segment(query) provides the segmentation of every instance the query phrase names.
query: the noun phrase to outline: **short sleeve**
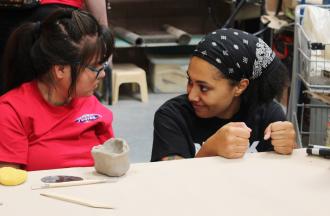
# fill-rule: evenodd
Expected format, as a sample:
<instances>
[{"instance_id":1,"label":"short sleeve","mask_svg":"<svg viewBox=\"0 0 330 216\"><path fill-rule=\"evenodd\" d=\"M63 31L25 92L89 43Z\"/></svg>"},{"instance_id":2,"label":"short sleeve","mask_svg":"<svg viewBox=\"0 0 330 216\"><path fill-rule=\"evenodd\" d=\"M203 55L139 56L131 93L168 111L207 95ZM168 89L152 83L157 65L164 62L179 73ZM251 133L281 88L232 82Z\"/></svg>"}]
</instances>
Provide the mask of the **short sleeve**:
<instances>
[{"instance_id":1,"label":"short sleeve","mask_svg":"<svg viewBox=\"0 0 330 216\"><path fill-rule=\"evenodd\" d=\"M0 161L3 162L23 164L27 164L28 150L28 138L24 129L21 121L18 115L14 109L8 104L1 103L0 106L0 135L1 133L0 142Z\"/></svg>"},{"instance_id":2,"label":"short sleeve","mask_svg":"<svg viewBox=\"0 0 330 216\"><path fill-rule=\"evenodd\" d=\"M194 157L195 151L194 153L194 148L191 148L189 137L189 131L187 128L186 123L183 118L183 117L179 115L175 116L172 112L167 112L163 110L158 110L155 114L154 120L154 124L153 143L151 161L159 161L164 157L174 155L178 155L185 158L189 158Z\"/></svg>"}]
</instances>

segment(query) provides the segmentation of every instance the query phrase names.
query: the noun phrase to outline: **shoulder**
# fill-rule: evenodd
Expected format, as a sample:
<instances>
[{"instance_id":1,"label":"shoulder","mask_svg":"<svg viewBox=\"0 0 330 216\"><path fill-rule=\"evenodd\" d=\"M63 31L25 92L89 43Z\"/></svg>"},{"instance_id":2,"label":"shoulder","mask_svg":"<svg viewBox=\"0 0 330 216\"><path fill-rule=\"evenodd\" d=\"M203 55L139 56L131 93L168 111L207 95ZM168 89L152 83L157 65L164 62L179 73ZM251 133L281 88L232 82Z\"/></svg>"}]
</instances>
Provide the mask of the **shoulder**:
<instances>
[{"instance_id":1,"label":"shoulder","mask_svg":"<svg viewBox=\"0 0 330 216\"><path fill-rule=\"evenodd\" d=\"M175 121L177 125L180 121L181 123L179 124L184 124L188 121L192 121L193 120L195 115L192 107L188 99L186 94L185 94L173 98L167 101L156 111L154 119L154 124L158 124L159 123L164 124L161 122L170 121Z\"/></svg>"},{"instance_id":2,"label":"shoulder","mask_svg":"<svg viewBox=\"0 0 330 216\"><path fill-rule=\"evenodd\" d=\"M184 94L173 98L167 101L158 109L156 113L190 113L192 110L192 108L186 94Z\"/></svg>"},{"instance_id":3,"label":"shoulder","mask_svg":"<svg viewBox=\"0 0 330 216\"><path fill-rule=\"evenodd\" d=\"M167 101L156 111L154 121L155 119L155 122L164 120L165 119L175 119L176 122L181 121L179 122L188 121L193 121L191 120L195 118L195 115L192 107L188 99L186 94L185 94L173 98Z\"/></svg>"},{"instance_id":4,"label":"shoulder","mask_svg":"<svg viewBox=\"0 0 330 216\"><path fill-rule=\"evenodd\" d=\"M36 92L35 94L36 90L34 88L34 83L32 82L27 82L29 83L25 83L20 86L16 88L11 90L0 97L0 104L6 104L11 106L14 107L25 109L30 104L34 104L34 100L31 98L35 98Z\"/></svg>"},{"instance_id":5,"label":"shoulder","mask_svg":"<svg viewBox=\"0 0 330 216\"><path fill-rule=\"evenodd\" d=\"M38 105L35 105L33 98L32 87L29 82L24 84L16 88L11 90L0 97L0 121L6 121L16 119L23 115L31 110L35 110L34 108L38 107Z\"/></svg>"}]
</instances>

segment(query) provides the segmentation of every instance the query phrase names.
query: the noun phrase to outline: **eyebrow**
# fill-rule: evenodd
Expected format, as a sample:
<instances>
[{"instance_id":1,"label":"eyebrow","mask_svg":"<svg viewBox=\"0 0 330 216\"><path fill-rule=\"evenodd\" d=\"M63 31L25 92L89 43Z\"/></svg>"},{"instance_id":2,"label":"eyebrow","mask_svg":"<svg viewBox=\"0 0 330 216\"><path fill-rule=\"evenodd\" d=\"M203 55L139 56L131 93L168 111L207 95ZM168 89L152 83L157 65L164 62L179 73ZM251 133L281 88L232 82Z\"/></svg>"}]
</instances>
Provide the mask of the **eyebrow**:
<instances>
[{"instance_id":1,"label":"eyebrow","mask_svg":"<svg viewBox=\"0 0 330 216\"><path fill-rule=\"evenodd\" d=\"M199 84L203 84L210 85L208 82L200 80L196 80L195 82ZM190 76L187 69L186 73L189 79L190 79Z\"/></svg>"}]
</instances>

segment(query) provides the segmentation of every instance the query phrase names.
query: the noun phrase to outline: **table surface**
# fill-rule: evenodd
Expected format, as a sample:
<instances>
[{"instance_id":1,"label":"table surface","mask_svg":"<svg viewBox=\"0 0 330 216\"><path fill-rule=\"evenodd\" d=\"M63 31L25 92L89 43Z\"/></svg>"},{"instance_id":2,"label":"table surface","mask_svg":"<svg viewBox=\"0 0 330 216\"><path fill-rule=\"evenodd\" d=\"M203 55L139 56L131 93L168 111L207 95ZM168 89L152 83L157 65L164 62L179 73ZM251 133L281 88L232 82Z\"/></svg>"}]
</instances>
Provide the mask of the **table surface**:
<instances>
[{"instance_id":1,"label":"table surface","mask_svg":"<svg viewBox=\"0 0 330 216\"><path fill-rule=\"evenodd\" d=\"M72 168L29 172L27 181L23 185L10 187L0 186L0 215L43 215L47 216L76 215L82 216L87 215L176 215L264 215L296 215L300 216L329 215L330 193L330 160L312 156L307 156L304 149L294 150L293 155L287 156L279 155L272 152L248 154L242 159L227 159L219 157L214 157L161 162L132 164L127 174L114 183L108 183L47 189L31 190L31 187L41 183L40 179L45 176L52 175L61 175L65 174L79 176L89 179L104 179L102 175L96 173L93 167L83 168ZM46 197L40 195L41 192L49 192L78 197L82 199L106 203L115 207L115 209L100 209L83 206Z\"/></svg>"}]
</instances>

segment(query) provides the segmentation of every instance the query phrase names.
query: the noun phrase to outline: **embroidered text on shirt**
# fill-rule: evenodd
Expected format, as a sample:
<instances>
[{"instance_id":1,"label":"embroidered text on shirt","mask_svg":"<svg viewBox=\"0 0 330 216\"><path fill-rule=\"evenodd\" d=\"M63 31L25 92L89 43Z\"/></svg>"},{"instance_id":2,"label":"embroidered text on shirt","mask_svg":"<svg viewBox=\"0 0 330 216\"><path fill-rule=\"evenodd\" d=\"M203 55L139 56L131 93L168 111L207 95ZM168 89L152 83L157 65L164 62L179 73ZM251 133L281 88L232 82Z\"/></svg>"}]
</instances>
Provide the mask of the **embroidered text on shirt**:
<instances>
[{"instance_id":1,"label":"embroidered text on shirt","mask_svg":"<svg viewBox=\"0 0 330 216\"><path fill-rule=\"evenodd\" d=\"M84 123L97 120L98 119L103 116L99 115L101 114L86 114L82 115L83 116L77 118L75 121L75 122L80 123Z\"/></svg>"}]
</instances>

